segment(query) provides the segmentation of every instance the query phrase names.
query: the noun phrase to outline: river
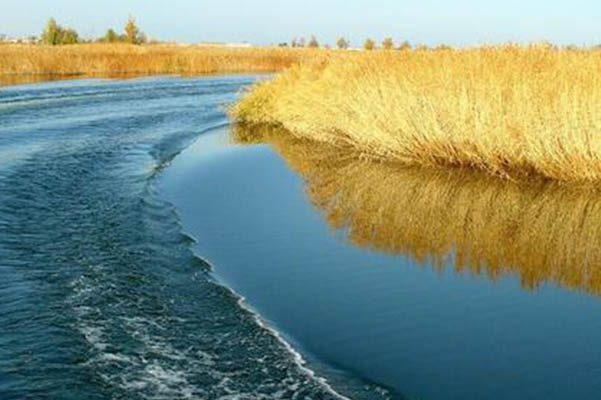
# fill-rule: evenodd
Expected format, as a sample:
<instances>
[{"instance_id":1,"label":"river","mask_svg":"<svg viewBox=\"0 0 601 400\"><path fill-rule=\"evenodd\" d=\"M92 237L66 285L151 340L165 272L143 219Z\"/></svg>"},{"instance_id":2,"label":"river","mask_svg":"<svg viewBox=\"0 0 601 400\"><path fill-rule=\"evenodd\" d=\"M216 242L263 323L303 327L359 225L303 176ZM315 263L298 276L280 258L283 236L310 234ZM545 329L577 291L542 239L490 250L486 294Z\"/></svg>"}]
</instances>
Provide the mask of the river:
<instances>
[{"instance_id":1,"label":"river","mask_svg":"<svg viewBox=\"0 0 601 400\"><path fill-rule=\"evenodd\" d=\"M596 217L601 209L596 193L541 185L536 188L411 171L400 172L385 166L339 165L300 143L234 143L224 108L260 75L193 78L159 77L124 80L82 79L0 88L0 392L1 399L447 399L597 399L601 389L601 348L597 344L601 331Z\"/></svg>"}]
</instances>

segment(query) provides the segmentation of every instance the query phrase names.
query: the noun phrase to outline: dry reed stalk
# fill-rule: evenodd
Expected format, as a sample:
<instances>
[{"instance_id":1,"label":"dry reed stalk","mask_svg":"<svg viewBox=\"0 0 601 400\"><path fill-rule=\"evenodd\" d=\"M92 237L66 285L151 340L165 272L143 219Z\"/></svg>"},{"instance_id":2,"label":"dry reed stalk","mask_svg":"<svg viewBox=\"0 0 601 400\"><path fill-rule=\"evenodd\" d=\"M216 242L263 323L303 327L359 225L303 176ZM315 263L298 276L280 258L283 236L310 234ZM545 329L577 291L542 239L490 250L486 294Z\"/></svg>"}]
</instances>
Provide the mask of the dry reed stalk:
<instances>
[{"instance_id":1,"label":"dry reed stalk","mask_svg":"<svg viewBox=\"0 0 601 400\"><path fill-rule=\"evenodd\" d=\"M267 123L284 127L296 136L337 145L349 145L364 156L381 160L390 160L409 165L447 165L483 170L499 176L534 175L565 181L597 181L601 179L601 52L559 50L541 46L507 46L461 50L382 52L367 52L328 58L295 66L285 71L271 81L259 84L231 109L232 118L245 123Z\"/></svg>"}]
</instances>

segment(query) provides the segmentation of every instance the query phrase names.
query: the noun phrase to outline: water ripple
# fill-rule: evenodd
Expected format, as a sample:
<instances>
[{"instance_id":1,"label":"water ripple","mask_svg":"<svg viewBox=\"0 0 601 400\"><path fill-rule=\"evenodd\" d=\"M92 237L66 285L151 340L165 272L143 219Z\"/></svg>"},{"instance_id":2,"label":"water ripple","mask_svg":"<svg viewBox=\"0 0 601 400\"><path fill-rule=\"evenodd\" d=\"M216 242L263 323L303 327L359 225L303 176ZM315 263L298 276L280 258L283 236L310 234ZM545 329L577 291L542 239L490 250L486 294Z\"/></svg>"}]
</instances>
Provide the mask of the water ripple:
<instances>
[{"instance_id":1,"label":"water ripple","mask_svg":"<svg viewBox=\"0 0 601 400\"><path fill-rule=\"evenodd\" d=\"M301 365L299 358L275 332L265 327L252 312L240 306L240 297L209 279L209 266L189 250L193 239L183 233L173 206L159 199L154 186L158 171L204 130L227 123L218 107L234 98L237 91L253 79L241 77L186 80L167 78L125 82L91 81L85 84L65 82L0 90L0 222L0 266L3 278L0 284L0 392L2 399L306 399L341 398L325 383Z\"/></svg>"}]
</instances>

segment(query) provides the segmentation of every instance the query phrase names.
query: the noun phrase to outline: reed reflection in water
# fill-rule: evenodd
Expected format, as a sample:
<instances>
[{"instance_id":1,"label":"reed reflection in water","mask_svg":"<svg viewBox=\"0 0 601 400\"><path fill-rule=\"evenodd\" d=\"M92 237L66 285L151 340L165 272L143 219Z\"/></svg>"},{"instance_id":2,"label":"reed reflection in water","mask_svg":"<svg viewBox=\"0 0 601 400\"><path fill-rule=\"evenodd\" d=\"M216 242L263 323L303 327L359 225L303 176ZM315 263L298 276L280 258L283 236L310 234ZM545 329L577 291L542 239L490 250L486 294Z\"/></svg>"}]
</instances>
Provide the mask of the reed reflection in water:
<instances>
[{"instance_id":1,"label":"reed reflection in water","mask_svg":"<svg viewBox=\"0 0 601 400\"><path fill-rule=\"evenodd\" d=\"M519 274L523 288L531 290L546 282L596 295L601 295L601 187L593 185L571 185L542 180L508 181L461 169L419 169L371 161L343 145L331 146L299 139L283 129L264 126L236 126L231 133L233 141L240 144L269 143L305 179L307 192L314 205L322 210L331 227L348 229L349 240L356 245L393 254L408 254L421 263L440 269L451 262L457 272L471 271L476 274L485 274L493 280L508 274Z\"/></svg>"},{"instance_id":2,"label":"reed reflection in water","mask_svg":"<svg viewBox=\"0 0 601 400\"><path fill-rule=\"evenodd\" d=\"M91 74L75 73L69 74L47 73L40 73L38 74L0 74L0 87L4 87L18 85L33 84L45 82L50 82L68 80L97 79L123 80L147 77L151 75L140 73L103 73Z\"/></svg>"}]
</instances>

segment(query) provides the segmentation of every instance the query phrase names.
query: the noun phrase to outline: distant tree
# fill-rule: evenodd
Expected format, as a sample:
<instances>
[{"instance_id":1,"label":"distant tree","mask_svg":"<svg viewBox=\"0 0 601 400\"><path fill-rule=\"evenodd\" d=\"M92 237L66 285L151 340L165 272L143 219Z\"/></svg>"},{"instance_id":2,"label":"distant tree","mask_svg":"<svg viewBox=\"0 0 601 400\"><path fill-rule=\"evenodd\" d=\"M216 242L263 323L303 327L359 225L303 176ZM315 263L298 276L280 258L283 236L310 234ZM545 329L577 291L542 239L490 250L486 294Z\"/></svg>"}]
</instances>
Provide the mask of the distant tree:
<instances>
[{"instance_id":1,"label":"distant tree","mask_svg":"<svg viewBox=\"0 0 601 400\"><path fill-rule=\"evenodd\" d=\"M282 42L278 44L278 47L288 47L288 43L286 42Z\"/></svg>"},{"instance_id":2,"label":"distant tree","mask_svg":"<svg viewBox=\"0 0 601 400\"><path fill-rule=\"evenodd\" d=\"M408 41L404 41L399 45L398 50L404 51L405 50L410 50L411 48L411 46L409 42Z\"/></svg>"},{"instance_id":3,"label":"distant tree","mask_svg":"<svg viewBox=\"0 0 601 400\"><path fill-rule=\"evenodd\" d=\"M319 48L319 43L315 36L311 36L310 40L309 41L307 46L310 48Z\"/></svg>"},{"instance_id":4,"label":"distant tree","mask_svg":"<svg viewBox=\"0 0 601 400\"><path fill-rule=\"evenodd\" d=\"M435 50L440 51L452 50L452 47L446 44L439 44L435 49Z\"/></svg>"},{"instance_id":5,"label":"distant tree","mask_svg":"<svg viewBox=\"0 0 601 400\"><path fill-rule=\"evenodd\" d=\"M42 34L41 39L44 44L55 45L59 44L60 28L55 19L50 18L47 23L46 27Z\"/></svg>"},{"instance_id":6,"label":"distant tree","mask_svg":"<svg viewBox=\"0 0 601 400\"><path fill-rule=\"evenodd\" d=\"M146 44L148 42L148 38L146 34L144 32L140 32L138 35L138 44Z\"/></svg>"},{"instance_id":7,"label":"distant tree","mask_svg":"<svg viewBox=\"0 0 601 400\"><path fill-rule=\"evenodd\" d=\"M393 39L390 37L388 37L383 40L382 45L383 49L388 50L389 50L393 49L394 45Z\"/></svg>"},{"instance_id":8,"label":"distant tree","mask_svg":"<svg viewBox=\"0 0 601 400\"><path fill-rule=\"evenodd\" d=\"M297 39L295 38L294 37L291 41L291 47L295 48L298 47Z\"/></svg>"},{"instance_id":9,"label":"distant tree","mask_svg":"<svg viewBox=\"0 0 601 400\"><path fill-rule=\"evenodd\" d=\"M138 27L135 22L135 19L130 15L124 29L125 33L126 41L132 44L141 44L140 37L140 31Z\"/></svg>"},{"instance_id":10,"label":"distant tree","mask_svg":"<svg viewBox=\"0 0 601 400\"><path fill-rule=\"evenodd\" d=\"M550 50L556 50L557 48L557 46L548 41L544 40L539 42L530 44L529 47L532 48Z\"/></svg>"},{"instance_id":11,"label":"distant tree","mask_svg":"<svg viewBox=\"0 0 601 400\"><path fill-rule=\"evenodd\" d=\"M108 29L103 40L109 43L114 43L118 41L119 39L119 37L117 33L112 29Z\"/></svg>"},{"instance_id":12,"label":"distant tree","mask_svg":"<svg viewBox=\"0 0 601 400\"><path fill-rule=\"evenodd\" d=\"M59 35L59 43L62 44L75 44L79 42L79 36L77 32L73 29L68 28L66 29L61 29Z\"/></svg>"},{"instance_id":13,"label":"distant tree","mask_svg":"<svg viewBox=\"0 0 601 400\"><path fill-rule=\"evenodd\" d=\"M45 30L42 34L41 39L42 43L51 45L74 44L79 42L79 36L77 32L73 29L69 28L64 28L58 24L52 17L47 23Z\"/></svg>"},{"instance_id":14,"label":"distant tree","mask_svg":"<svg viewBox=\"0 0 601 400\"><path fill-rule=\"evenodd\" d=\"M367 39L364 43L363 48L366 50L374 50L376 46L375 45L375 41L371 39Z\"/></svg>"},{"instance_id":15,"label":"distant tree","mask_svg":"<svg viewBox=\"0 0 601 400\"><path fill-rule=\"evenodd\" d=\"M300 38L297 43L298 45L298 47L305 47L306 43L306 42L305 38Z\"/></svg>"},{"instance_id":16,"label":"distant tree","mask_svg":"<svg viewBox=\"0 0 601 400\"><path fill-rule=\"evenodd\" d=\"M343 49L341 50L348 49L349 45L349 41L347 41L344 37L340 37L337 41L336 46L337 44L338 49Z\"/></svg>"}]
</instances>

